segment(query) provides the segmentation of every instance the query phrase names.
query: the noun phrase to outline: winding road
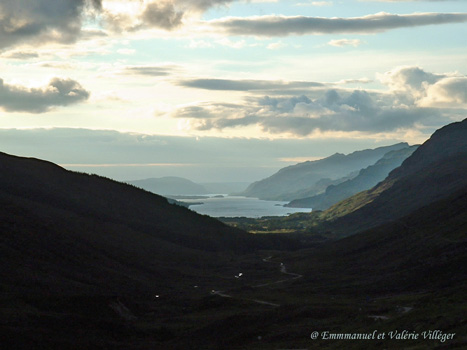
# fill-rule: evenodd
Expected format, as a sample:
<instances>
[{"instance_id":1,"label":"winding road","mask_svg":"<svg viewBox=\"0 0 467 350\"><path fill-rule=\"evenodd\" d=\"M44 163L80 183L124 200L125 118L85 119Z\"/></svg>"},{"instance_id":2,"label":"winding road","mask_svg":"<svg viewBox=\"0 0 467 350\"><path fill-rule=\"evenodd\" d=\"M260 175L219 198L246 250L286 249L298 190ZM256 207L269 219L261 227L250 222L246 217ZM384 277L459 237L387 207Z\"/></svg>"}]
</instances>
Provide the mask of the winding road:
<instances>
[{"instance_id":1,"label":"winding road","mask_svg":"<svg viewBox=\"0 0 467 350\"><path fill-rule=\"evenodd\" d=\"M281 262L280 265L280 272L291 277L289 278L261 284L252 286L250 287L255 288L259 288L271 285L282 283L289 281L298 279L303 277L303 275L287 272L286 266ZM271 306L279 308L280 304L270 302L262 300L256 299L252 299L237 297L227 294L223 291L216 290L212 290L210 294L215 295L225 298L234 298L242 300L254 302L259 304ZM275 263L269 260L272 259L272 256L269 256L261 260L267 263Z\"/></svg>"}]
</instances>

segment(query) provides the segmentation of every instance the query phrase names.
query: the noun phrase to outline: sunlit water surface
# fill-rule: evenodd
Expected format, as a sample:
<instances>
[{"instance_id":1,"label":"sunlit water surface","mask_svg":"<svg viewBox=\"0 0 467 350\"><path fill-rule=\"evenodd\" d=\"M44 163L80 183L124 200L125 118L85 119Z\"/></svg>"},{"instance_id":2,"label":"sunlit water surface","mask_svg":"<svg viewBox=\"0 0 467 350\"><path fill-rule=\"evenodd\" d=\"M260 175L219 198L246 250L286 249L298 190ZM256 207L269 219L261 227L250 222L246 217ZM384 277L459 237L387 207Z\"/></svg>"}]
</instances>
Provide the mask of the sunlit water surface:
<instances>
[{"instance_id":1,"label":"sunlit water surface","mask_svg":"<svg viewBox=\"0 0 467 350\"><path fill-rule=\"evenodd\" d=\"M278 201L270 201L260 200L256 198L252 198L237 196L225 196L222 198L216 198L214 197L198 199L186 199L178 198L178 200L188 203L202 203L204 204L191 205L190 209L199 213L215 217L245 217L256 218L266 216L285 216L292 213L301 212L310 212L311 208L289 208L282 206L288 202Z\"/></svg>"}]
</instances>

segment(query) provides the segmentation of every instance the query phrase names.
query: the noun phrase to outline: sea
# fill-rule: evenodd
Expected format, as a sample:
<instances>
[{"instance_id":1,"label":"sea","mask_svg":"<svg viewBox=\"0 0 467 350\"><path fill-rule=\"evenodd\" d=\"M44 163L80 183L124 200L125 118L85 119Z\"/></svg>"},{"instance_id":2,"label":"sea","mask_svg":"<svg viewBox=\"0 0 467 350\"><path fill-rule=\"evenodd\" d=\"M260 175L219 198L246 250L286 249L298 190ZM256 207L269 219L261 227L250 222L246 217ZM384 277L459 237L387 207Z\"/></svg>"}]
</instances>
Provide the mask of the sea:
<instances>
[{"instance_id":1,"label":"sea","mask_svg":"<svg viewBox=\"0 0 467 350\"><path fill-rule=\"evenodd\" d=\"M311 212L311 208L290 208L282 206L288 202L281 201L267 201L254 198L238 196L218 195L209 195L209 197L195 199L191 198L185 199L181 197L177 197L177 200L187 203L191 203L190 209L200 214L208 215L214 217L240 217L257 218L265 216L286 216L289 214L300 212Z\"/></svg>"}]
</instances>

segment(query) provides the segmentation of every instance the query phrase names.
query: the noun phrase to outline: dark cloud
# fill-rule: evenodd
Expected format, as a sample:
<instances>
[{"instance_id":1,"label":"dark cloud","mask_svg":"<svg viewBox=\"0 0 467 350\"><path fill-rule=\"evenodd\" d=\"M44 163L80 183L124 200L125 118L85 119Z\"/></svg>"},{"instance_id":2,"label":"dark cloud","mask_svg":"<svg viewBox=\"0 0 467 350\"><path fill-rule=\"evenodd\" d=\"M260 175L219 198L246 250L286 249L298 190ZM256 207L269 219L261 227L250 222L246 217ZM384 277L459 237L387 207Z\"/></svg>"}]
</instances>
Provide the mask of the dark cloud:
<instances>
[{"instance_id":1,"label":"dark cloud","mask_svg":"<svg viewBox=\"0 0 467 350\"><path fill-rule=\"evenodd\" d=\"M456 1L464 1L462 0L358 0L361 2L439 2Z\"/></svg>"},{"instance_id":2,"label":"dark cloud","mask_svg":"<svg viewBox=\"0 0 467 350\"><path fill-rule=\"evenodd\" d=\"M231 118L234 116L241 117L245 107L239 104L223 103L199 103L201 104L186 106L182 107L177 110L173 117L178 118L187 118L204 120L209 119L218 119L223 117L227 115ZM207 123L211 126L213 124Z\"/></svg>"},{"instance_id":3,"label":"dark cloud","mask_svg":"<svg viewBox=\"0 0 467 350\"><path fill-rule=\"evenodd\" d=\"M5 84L0 78L0 107L8 111L18 111L34 113L43 113L57 106L64 106L80 102L89 98L90 94L76 81L69 79L65 79L53 78L45 88L27 88Z\"/></svg>"},{"instance_id":4,"label":"dark cloud","mask_svg":"<svg viewBox=\"0 0 467 350\"><path fill-rule=\"evenodd\" d=\"M152 66L132 66L130 67L126 67L123 72L126 74L132 74L148 76L166 76L171 74L175 68L174 67Z\"/></svg>"},{"instance_id":5,"label":"dark cloud","mask_svg":"<svg viewBox=\"0 0 467 350\"><path fill-rule=\"evenodd\" d=\"M304 96L276 97L266 96L259 98L248 97L243 105L202 104L179 109L174 116L190 119L192 128L203 130L243 127L255 125L272 134L290 134L305 136L317 131L361 132L370 133L392 132L401 129L408 129L418 125L442 124L445 118L454 117L460 113L458 109L449 111L434 107L435 103L445 102L458 103L459 109L466 100L465 90L467 79L460 77L437 80L442 76L412 69L394 74L396 80L403 76L409 89L404 92L382 94L360 90L349 91L345 90L329 89L321 91L321 95L315 98ZM418 87L420 91L416 95L411 87ZM427 79L434 83L427 86ZM401 99L400 95L407 96Z\"/></svg>"},{"instance_id":6,"label":"dark cloud","mask_svg":"<svg viewBox=\"0 0 467 350\"><path fill-rule=\"evenodd\" d=\"M28 0L2 0L0 3L0 48L7 48L22 43L42 44L48 42L71 43L75 42L80 37L83 14L86 10L90 9L101 10L101 1L93 0L36 0L32 1Z\"/></svg>"},{"instance_id":7,"label":"dark cloud","mask_svg":"<svg viewBox=\"0 0 467 350\"><path fill-rule=\"evenodd\" d=\"M14 51L16 52L11 52L1 55L2 58L15 59L19 59L23 60L26 59L30 59L39 57L39 56L36 52L28 51Z\"/></svg>"},{"instance_id":8,"label":"dark cloud","mask_svg":"<svg viewBox=\"0 0 467 350\"><path fill-rule=\"evenodd\" d=\"M148 4L144 11L142 15L142 19L145 24L150 27L155 27L162 28L167 30L171 30L175 28L180 26L182 23L183 11L177 11L173 3L167 2L161 2L159 1Z\"/></svg>"},{"instance_id":9,"label":"dark cloud","mask_svg":"<svg viewBox=\"0 0 467 350\"><path fill-rule=\"evenodd\" d=\"M280 16L265 16L249 18L230 18L219 20L214 20L209 22L214 28L222 30L231 35L242 35L265 36L269 37L278 36L316 34L371 33L387 31L393 29L440 24L459 23L467 21L467 14L463 13L423 13L402 15L398 15L386 13L379 13L377 14L352 18L329 18L296 16L292 17Z\"/></svg>"},{"instance_id":10,"label":"dark cloud","mask_svg":"<svg viewBox=\"0 0 467 350\"><path fill-rule=\"evenodd\" d=\"M166 30L173 30L179 27L183 24L183 20L187 15L195 13L201 13L212 7L226 5L237 0L159 0L149 2L142 8L142 12L137 17L132 17L124 13L115 13L105 12L103 16L103 22L110 30L118 32L129 32L153 28L158 28Z\"/></svg>"},{"instance_id":11,"label":"dark cloud","mask_svg":"<svg viewBox=\"0 0 467 350\"><path fill-rule=\"evenodd\" d=\"M232 2L237 1L235 0L178 0L177 3L178 3L182 6L186 6L189 7L194 8L200 11L205 11L211 7L227 5Z\"/></svg>"},{"instance_id":12,"label":"dark cloud","mask_svg":"<svg viewBox=\"0 0 467 350\"><path fill-rule=\"evenodd\" d=\"M160 28L168 30L173 30L181 25L185 14L195 12L202 12L213 6L224 5L234 0L162 0L154 1L144 4L138 0L127 0L142 3L141 11L138 16L133 17L125 13L112 13L103 10L102 0L1 0L0 5L0 49L7 49L23 43L38 45L54 42L65 44L71 44L82 38L88 38L107 35L103 32L94 30L82 30L83 20L88 19L99 19L106 28L116 32L133 31L150 28Z\"/></svg>"},{"instance_id":13,"label":"dark cloud","mask_svg":"<svg viewBox=\"0 0 467 350\"><path fill-rule=\"evenodd\" d=\"M287 89L287 90L301 88L320 87L324 84L313 82L300 82L296 81L288 82L277 81L259 80L239 80L217 79L194 79L179 81L178 85L182 86L209 90L238 91L266 90Z\"/></svg>"}]
</instances>

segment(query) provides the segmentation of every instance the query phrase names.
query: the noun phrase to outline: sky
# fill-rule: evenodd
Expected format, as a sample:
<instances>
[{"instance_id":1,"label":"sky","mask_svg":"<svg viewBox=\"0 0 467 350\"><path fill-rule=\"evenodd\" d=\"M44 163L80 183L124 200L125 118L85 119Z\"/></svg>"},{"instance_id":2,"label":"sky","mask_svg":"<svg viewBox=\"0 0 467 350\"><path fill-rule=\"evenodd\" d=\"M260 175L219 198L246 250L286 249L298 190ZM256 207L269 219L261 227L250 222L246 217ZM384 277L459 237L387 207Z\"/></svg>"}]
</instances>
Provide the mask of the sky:
<instances>
[{"instance_id":1,"label":"sky","mask_svg":"<svg viewBox=\"0 0 467 350\"><path fill-rule=\"evenodd\" d=\"M367 0L323 1L249 0L3 0L0 4L0 151L50 160L72 170L94 173L122 180L167 176L181 176L197 182L254 181L268 176L285 166L308 160L401 142L421 144L437 129L452 122L465 119L467 107L467 0Z\"/></svg>"}]
</instances>

